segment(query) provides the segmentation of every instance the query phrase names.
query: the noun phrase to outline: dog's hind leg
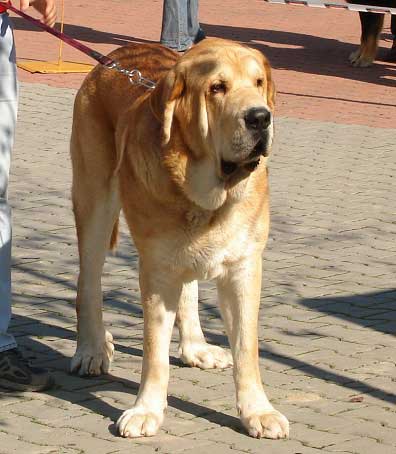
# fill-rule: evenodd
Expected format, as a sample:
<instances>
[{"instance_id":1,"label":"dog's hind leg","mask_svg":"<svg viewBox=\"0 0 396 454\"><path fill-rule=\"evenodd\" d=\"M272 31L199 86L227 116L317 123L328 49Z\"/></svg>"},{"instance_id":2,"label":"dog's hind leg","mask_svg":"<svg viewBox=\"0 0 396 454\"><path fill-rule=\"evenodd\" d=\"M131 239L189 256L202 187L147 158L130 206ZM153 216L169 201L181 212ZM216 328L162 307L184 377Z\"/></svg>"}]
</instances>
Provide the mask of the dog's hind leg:
<instances>
[{"instance_id":1,"label":"dog's hind leg","mask_svg":"<svg viewBox=\"0 0 396 454\"><path fill-rule=\"evenodd\" d=\"M107 250L109 247L112 231L120 213L118 178L112 175L113 162L110 156L114 151L114 145L112 135L104 133L103 126L98 122L92 121L95 112L89 112L84 118L80 118L79 126L73 125L71 144L71 153L73 168L73 175L72 198L77 232L80 263L80 272L78 280L77 297L77 349L71 363L71 372L77 372L81 375L97 375L108 372L114 349L111 334L105 330L102 315L102 301L101 276Z\"/></svg>"},{"instance_id":2,"label":"dog's hind leg","mask_svg":"<svg viewBox=\"0 0 396 454\"><path fill-rule=\"evenodd\" d=\"M180 337L179 352L181 361L185 364L194 367L205 369L217 368L222 369L232 366L233 362L231 353L218 346L208 344L205 340L204 335L201 328L198 310L198 286L196 281L184 284L182 294L180 300L176 319L179 330Z\"/></svg>"},{"instance_id":3,"label":"dog's hind leg","mask_svg":"<svg viewBox=\"0 0 396 454\"><path fill-rule=\"evenodd\" d=\"M354 66L365 67L370 66L373 62L376 56L379 38L384 22L384 14L361 12L359 13L361 25L361 44L359 48L350 55L349 59Z\"/></svg>"}]
</instances>

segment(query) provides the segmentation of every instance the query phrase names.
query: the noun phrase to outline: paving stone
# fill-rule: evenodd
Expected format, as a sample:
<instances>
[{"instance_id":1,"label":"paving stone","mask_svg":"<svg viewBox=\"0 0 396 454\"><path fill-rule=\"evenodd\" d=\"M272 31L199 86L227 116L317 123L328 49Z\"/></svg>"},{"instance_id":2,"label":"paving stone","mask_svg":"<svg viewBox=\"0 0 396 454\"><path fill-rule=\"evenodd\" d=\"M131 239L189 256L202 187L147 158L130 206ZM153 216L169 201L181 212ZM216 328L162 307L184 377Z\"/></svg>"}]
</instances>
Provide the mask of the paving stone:
<instances>
[{"instance_id":1,"label":"paving stone","mask_svg":"<svg viewBox=\"0 0 396 454\"><path fill-rule=\"evenodd\" d=\"M163 452L167 454L170 454L174 452L182 452L190 447L191 447L191 440L187 437L179 437L166 434L162 432L155 437L139 438L133 439L136 444L147 447L154 447L157 452ZM211 444L208 440L200 439L195 441L194 444L195 446L200 448L204 453L207 446Z\"/></svg>"},{"instance_id":2,"label":"paving stone","mask_svg":"<svg viewBox=\"0 0 396 454\"><path fill-rule=\"evenodd\" d=\"M67 412L62 408L46 405L46 402L36 400L27 401L14 403L9 409L9 416L13 415L18 416L25 416L34 420L43 425L56 425L67 424L67 422L87 413L87 411L82 408L75 407L69 408Z\"/></svg>"},{"instance_id":3,"label":"paving stone","mask_svg":"<svg viewBox=\"0 0 396 454\"><path fill-rule=\"evenodd\" d=\"M369 405L357 409L353 409L345 411L339 413L344 417L348 417L359 418L366 421L370 421L385 425L386 427L390 427L396 430L396 414L394 406L378 407L380 406Z\"/></svg>"},{"instance_id":4,"label":"paving stone","mask_svg":"<svg viewBox=\"0 0 396 454\"><path fill-rule=\"evenodd\" d=\"M34 454L48 454L54 452L52 447L47 446L39 444L35 444L21 440L18 436L12 435L0 429L0 454L9 454L16 453L18 454L24 452ZM64 454L77 454L81 451L77 450L71 450L67 453Z\"/></svg>"},{"instance_id":5,"label":"paving stone","mask_svg":"<svg viewBox=\"0 0 396 454\"><path fill-rule=\"evenodd\" d=\"M77 430L66 428L56 428L50 425L39 423L37 419L32 419L21 416L18 418L6 418L3 423L6 432L18 437L25 442L45 447L44 453L48 448L59 449L63 447L82 450L87 449L100 453L106 453L116 449L115 441L110 442L103 439L96 438L92 436L86 431L81 429Z\"/></svg>"},{"instance_id":6,"label":"paving stone","mask_svg":"<svg viewBox=\"0 0 396 454\"><path fill-rule=\"evenodd\" d=\"M328 447L328 452L345 452L353 454L370 454L376 452L383 454L394 454L396 448L395 445L392 446L381 443L377 443L376 441L365 438L366 439L361 438L341 443L338 443Z\"/></svg>"},{"instance_id":7,"label":"paving stone","mask_svg":"<svg viewBox=\"0 0 396 454\"><path fill-rule=\"evenodd\" d=\"M241 451L232 447L225 446L220 443L214 443L210 445L205 446L206 452L216 452L216 454L228 454L243 453L247 451ZM203 452L201 447L198 448L194 447L196 448L188 449L184 450L183 453L190 454L202 454L202 451Z\"/></svg>"}]
</instances>

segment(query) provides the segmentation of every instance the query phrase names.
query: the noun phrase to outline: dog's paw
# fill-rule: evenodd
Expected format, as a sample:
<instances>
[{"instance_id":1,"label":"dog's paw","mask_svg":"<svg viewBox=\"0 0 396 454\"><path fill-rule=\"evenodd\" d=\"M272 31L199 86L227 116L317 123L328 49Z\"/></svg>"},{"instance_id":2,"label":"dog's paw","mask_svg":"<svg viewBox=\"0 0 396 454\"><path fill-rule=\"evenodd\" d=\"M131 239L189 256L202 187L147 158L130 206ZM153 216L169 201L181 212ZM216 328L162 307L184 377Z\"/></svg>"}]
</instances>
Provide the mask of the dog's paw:
<instances>
[{"instance_id":1,"label":"dog's paw","mask_svg":"<svg viewBox=\"0 0 396 454\"><path fill-rule=\"evenodd\" d=\"M243 425L251 436L257 438L265 438L276 439L287 438L289 435L289 423L286 417L276 410L269 410L269 411L253 414L246 417L241 416L241 420Z\"/></svg>"},{"instance_id":2,"label":"dog's paw","mask_svg":"<svg viewBox=\"0 0 396 454\"><path fill-rule=\"evenodd\" d=\"M349 56L349 60L352 64L359 58L360 54L360 48L358 48L358 49L352 52Z\"/></svg>"},{"instance_id":3,"label":"dog's paw","mask_svg":"<svg viewBox=\"0 0 396 454\"><path fill-rule=\"evenodd\" d=\"M113 359L114 351L113 338L110 332L106 331L105 336L102 342L82 342L78 347L76 352L71 361L71 365L70 369L72 373L77 373L81 376L96 376L108 373L112 359Z\"/></svg>"},{"instance_id":4,"label":"dog's paw","mask_svg":"<svg viewBox=\"0 0 396 454\"><path fill-rule=\"evenodd\" d=\"M374 60L374 58L366 56L362 54L360 48L359 49L351 53L349 57L349 60L353 66L358 67L367 67L372 65Z\"/></svg>"},{"instance_id":5,"label":"dog's paw","mask_svg":"<svg viewBox=\"0 0 396 454\"><path fill-rule=\"evenodd\" d=\"M371 66L373 63L373 59L371 58L366 58L360 57L362 58L359 58L352 63L353 66L358 67L362 67L362 68Z\"/></svg>"},{"instance_id":6,"label":"dog's paw","mask_svg":"<svg viewBox=\"0 0 396 454\"><path fill-rule=\"evenodd\" d=\"M200 342L198 343L194 343L182 344L179 349L180 358L183 363L192 367L198 367L202 369L215 369L213 368L224 369L233 366L233 361L231 353L220 347L208 344L205 342Z\"/></svg>"},{"instance_id":7,"label":"dog's paw","mask_svg":"<svg viewBox=\"0 0 396 454\"><path fill-rule=\"evenodd\" d=\"M117 421L117 428L120 435L127 438L146 437L155 435L161 426L164 418L163 412L156 412L148 410L145 406L139 405L125 411Z\"/></svg>"}]
</instances>

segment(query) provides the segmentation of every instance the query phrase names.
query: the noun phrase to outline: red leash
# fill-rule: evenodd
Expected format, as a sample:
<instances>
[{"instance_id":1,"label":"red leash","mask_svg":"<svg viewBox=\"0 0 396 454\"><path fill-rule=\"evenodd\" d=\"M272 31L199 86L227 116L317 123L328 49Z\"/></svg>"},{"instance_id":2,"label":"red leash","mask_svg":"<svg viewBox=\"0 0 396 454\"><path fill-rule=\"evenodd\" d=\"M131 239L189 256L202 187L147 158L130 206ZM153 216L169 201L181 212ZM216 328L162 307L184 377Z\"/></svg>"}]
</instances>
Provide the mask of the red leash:
<instances>
[{"instance_id":1,"label":"red leash","mask_svg":"<svg viewBox=\"0 0 396 454\"><path fill-rule=\"evenodd\" d=\"M85 54L87 55L101 64L111 69L114 69L127 76L132 84L139 84L151 89L155 88L155 83L152 81L143 77L138 69L129 70L120 67L119 63L104 55L92 49L87 46L63 33L56 30L16 8L10 3L3 3L4 7L12 11L18 15L61 40Z\"/></svg>"},{"instance_id":2,"label":"red leash","mask_svg":"<svg viewBox=\"0 0 396 454\"><path fill-rule=\"evenodd\" d=\"M38 20L32 17L20 10L16 8L10 3L5 3L4 7L12 11L16 14L22 17L35 25L40 28L51 34L94 59L104 66L111 66L116 63L108 57L96 51L95 51L76 40L52 28Z\"/></svg>"}]
</instances>

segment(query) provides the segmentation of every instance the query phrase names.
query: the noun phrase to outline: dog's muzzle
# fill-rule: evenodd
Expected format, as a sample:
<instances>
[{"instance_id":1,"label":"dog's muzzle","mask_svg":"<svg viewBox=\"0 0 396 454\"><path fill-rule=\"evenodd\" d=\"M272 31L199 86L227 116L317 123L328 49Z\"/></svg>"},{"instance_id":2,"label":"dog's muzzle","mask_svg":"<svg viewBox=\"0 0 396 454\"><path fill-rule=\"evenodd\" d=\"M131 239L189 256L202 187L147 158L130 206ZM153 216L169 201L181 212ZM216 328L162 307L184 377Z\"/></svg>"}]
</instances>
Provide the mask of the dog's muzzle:
<instances>
[{"instance_id":1,"label":"dog's muzzle","mask_svg":"<svg viewBox=\"0 0 396 454\"><path fill-rule=\"evenodd\" d=\"M242 169L249 173L254 171L259 164L261 156L268 157L269 153L269 141L268 137L270 133L269 129L272 123L272 113L267 109L263 107L255 107L247 110L244 116L244 119L247 130L254 134L258 138L256 143L249 155L242 161L238 162L221 160L221 171L224 179L228 179L236 173L237 171Z\"/></svg>"}]
</instances>

